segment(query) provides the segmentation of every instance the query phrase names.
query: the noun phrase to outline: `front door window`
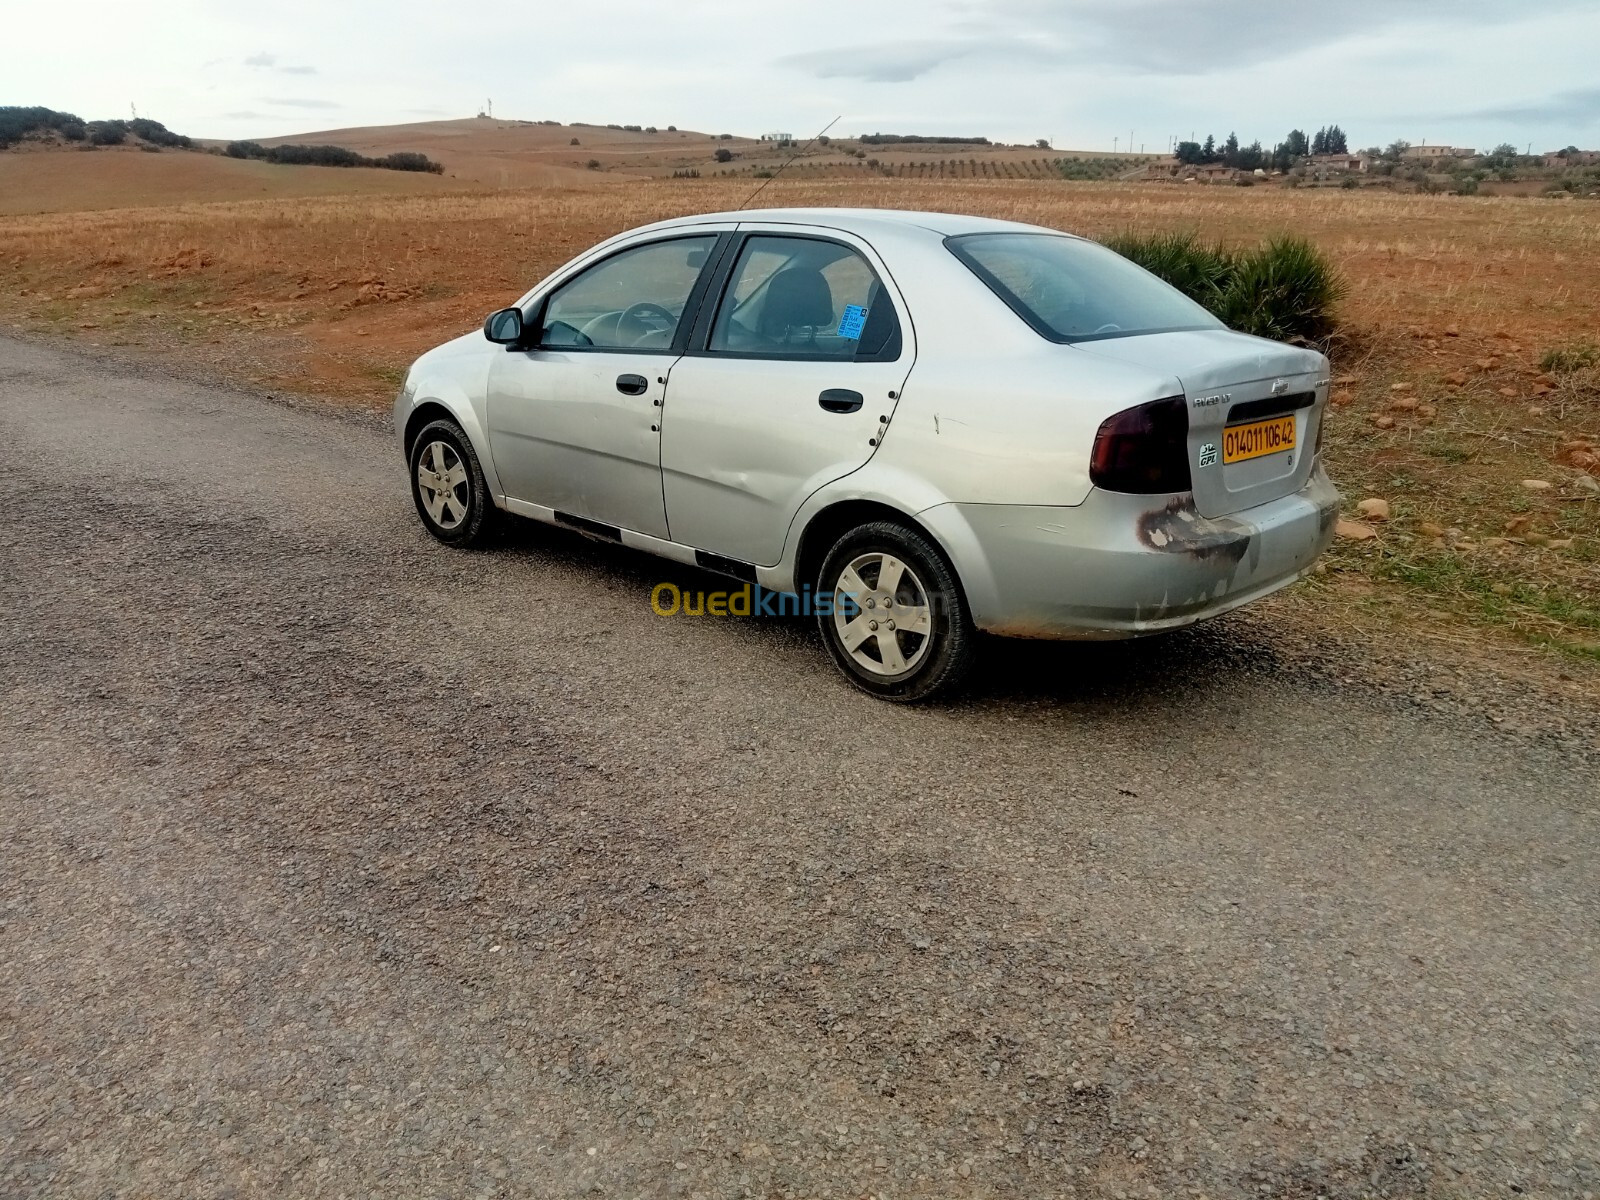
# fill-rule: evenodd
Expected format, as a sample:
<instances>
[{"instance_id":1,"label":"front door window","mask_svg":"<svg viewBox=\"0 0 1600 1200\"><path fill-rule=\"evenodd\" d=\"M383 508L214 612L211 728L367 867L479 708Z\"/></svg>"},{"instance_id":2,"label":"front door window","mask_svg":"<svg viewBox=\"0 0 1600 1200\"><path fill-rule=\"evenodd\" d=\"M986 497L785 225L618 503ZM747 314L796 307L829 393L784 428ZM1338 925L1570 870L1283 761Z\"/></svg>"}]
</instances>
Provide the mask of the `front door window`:
<instances>
[{"instance_id":1,"label":"front door window","mask_svg":"<svg viewBox=\"0 0 1600 1200\"><path fill-rule=\"evenodd\" d=\"M680 328L691 294L717 238L713 235L665 240L623 251L583 271L552 294L544 308L539 348L670 351Z\"/></svg>"}]
</instances>

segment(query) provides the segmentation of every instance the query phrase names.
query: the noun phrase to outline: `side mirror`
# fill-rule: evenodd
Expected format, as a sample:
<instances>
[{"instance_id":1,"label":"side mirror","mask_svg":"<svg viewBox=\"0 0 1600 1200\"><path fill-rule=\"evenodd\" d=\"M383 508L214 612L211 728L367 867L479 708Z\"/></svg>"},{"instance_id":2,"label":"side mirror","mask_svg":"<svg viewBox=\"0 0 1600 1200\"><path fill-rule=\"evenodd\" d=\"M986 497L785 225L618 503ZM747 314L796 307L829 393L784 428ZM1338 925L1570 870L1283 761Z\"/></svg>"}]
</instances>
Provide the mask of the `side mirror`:
<instances>
[{"instance_id":1,"label":"side mirror","mask_svg":"<svg viewBox=\"0 0 1600 1200\"><path fill-rule=\"evenodd\" d=\"M515 345L522 342L524 335L523 315L519 308L511 307L494 312L486 318L483 327L484 337L491 342L504 345Z\"/></svg>"}]
</instances>

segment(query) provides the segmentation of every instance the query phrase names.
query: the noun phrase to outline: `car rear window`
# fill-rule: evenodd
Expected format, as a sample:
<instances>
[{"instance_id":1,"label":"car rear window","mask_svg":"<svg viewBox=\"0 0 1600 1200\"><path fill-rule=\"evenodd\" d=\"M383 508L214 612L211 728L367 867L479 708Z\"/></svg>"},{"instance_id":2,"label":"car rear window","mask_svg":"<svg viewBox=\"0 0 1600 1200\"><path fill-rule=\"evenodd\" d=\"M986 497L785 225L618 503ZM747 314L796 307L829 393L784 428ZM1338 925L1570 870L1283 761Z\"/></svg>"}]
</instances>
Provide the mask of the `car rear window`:
<instances>
[{"instance_id":1,"label":"car rear window","mask_svg":"<svg viewBox=\"0 0 1600 1200\"><path fill-rule=\"evenodd\" d=\"M1200 305L1149 272L1096 243L1072 237L1042 233L965 234L945 239L950 250L1039 334L1056 342L1073 342L1177 330L1223 328L1223 324Z\"/></svg>"}]
</instances>

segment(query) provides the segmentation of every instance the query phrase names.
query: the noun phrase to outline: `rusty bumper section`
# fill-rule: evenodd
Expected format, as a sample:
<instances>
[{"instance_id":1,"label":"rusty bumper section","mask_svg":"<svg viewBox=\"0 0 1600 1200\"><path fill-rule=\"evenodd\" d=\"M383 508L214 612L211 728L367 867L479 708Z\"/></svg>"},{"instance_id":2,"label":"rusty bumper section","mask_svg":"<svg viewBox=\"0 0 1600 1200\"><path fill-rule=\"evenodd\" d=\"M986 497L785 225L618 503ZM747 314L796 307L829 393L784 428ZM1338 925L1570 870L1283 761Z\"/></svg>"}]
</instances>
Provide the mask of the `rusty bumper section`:
<instances>
[{"instance_id":1,"label":"rusty bumper section","mask_svg":"<svg viewBox=\"0 0 1600 1200\"><path fill-rule=\"evenodd\" d=\"M1072 508L983 505L940 505L920 515L951 553L980 629L1009 636L1091 639L1129 637L1182 626L1215 616L1286 586L1310 568L1331 539L1340 497L1320 467L1301 491L1227 517L1207 518L1197 512L1189 495L1153 498L1094 491L1083 504Z\"/></svg>"}]
</instances>

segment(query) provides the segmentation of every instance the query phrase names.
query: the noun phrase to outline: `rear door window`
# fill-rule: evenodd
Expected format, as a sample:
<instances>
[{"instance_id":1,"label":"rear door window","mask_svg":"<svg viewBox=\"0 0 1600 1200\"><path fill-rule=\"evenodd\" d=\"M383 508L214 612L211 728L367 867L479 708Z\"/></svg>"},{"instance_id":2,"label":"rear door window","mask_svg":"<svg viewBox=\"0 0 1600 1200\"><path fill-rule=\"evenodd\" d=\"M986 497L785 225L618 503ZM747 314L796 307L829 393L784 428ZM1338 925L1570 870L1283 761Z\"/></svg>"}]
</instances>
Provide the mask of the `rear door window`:
<instances>
[{"instance_id":1,"label":"rear door window","mask_svg":"<svg viewBox=\"0 0 1600 1200\"><path fill-rule=\"evenodd\" d=\"M758 357L891 361L899 357L901 339L898 319L877 275L862 255L846 245L817 238L759 235L747 238L732 271L712 328L708 349L713 353Z\"/></svg>"}]
</instances>

